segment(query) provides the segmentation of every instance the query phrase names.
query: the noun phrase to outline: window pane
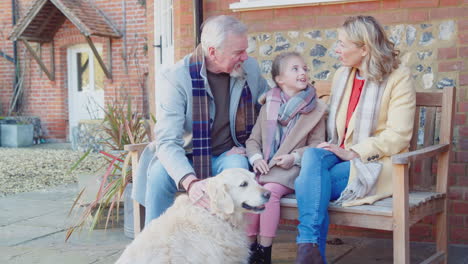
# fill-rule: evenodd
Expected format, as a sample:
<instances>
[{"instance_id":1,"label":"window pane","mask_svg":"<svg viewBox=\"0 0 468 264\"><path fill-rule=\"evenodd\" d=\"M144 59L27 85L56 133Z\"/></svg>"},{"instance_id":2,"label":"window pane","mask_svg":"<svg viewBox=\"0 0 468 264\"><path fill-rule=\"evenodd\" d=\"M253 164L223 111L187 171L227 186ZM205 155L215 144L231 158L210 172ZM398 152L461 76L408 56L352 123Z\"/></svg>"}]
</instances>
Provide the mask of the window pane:
<instances>
[{"instance_id":1,"label":"window pane","mask_svg":"<svg viewBox=\"0 0 468 264\"><path fill-rule=\"evenodd\" d=\"M89 90L89 57L88 53L77 53L77 76L77 85L78 91L85 91Z\"/></svg>"},{"instance_id":2,"label":"window pane","mask_svg":"<svg viewBox=\"0 0 468 264\"><path fill-rule=\"evenodd\" d=\"M96 57L94 57L94 84L95 90L103 90L104 86L104 73Z\"/></svg>"}]
</instances>

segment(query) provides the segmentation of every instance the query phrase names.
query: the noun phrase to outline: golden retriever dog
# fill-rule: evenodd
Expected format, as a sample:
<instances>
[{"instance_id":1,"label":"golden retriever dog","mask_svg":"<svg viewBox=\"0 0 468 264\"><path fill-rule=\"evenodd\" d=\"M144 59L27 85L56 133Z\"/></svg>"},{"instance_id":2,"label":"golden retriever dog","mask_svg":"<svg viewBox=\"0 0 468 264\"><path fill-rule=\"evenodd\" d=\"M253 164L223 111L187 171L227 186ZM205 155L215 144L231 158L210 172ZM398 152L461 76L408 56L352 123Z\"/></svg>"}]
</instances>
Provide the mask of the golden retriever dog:
<instances>
[{"instance_id":1,"label":"golden retriever dog","mask_svg":"<svg viewBox=\"0 0 468 264\"><path fill-rule=\"evenodd\" d=\"M210 199L210 210L193 204L186 194L180 195L176 198L175 202L164 214L150 222L131 244L129 244L115 264L147 264L154 263L169 264L206 263L210 264L225 263L248 263L249 251L249 242L245 232L245 223L243 215L246 212L260 213L265 209L264 205L270 197L270 192L263 188L255 181L254 174L244 169L227 169L215 177L209 178L206 185L206 193Z\"/></svg>"}]
</instances>

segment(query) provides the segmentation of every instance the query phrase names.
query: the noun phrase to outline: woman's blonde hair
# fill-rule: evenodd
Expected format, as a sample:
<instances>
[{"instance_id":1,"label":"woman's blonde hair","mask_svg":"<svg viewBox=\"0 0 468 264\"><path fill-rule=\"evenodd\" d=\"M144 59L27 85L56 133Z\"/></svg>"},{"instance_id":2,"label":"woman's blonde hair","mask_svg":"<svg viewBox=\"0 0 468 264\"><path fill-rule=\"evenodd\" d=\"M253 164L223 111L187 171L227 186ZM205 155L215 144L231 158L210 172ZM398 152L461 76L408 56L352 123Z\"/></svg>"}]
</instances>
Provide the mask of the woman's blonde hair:
<instances>
[{"instance_id":1,"label":"woman's blonde hair","mask_svg":"<svg viewBox=\"0 0 468 264\"><path fill-rule=\"evenodd\" d=\"M346 18L342 28L346 33L348 37L353 43L359 47L367 46L368 54L364 59L362 65L365 76L368 80L380 82L392 72L400 63L399 54L399 50L395 49L394 43L390 41L379 22L373 16L354 16Z\"/></svg>"}]
</instances>

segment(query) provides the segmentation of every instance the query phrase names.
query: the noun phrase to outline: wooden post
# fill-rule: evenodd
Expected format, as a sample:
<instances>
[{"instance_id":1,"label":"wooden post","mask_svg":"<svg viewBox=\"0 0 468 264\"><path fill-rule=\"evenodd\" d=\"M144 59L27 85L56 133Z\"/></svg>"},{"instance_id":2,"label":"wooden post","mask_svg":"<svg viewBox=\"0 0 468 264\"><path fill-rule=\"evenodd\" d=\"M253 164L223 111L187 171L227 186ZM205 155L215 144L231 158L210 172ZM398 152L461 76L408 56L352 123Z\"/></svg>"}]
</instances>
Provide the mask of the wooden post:
<instances>
[{"instance_id":1,"label":"wooden post","mask_svg":"<svg viewBox=\"0 0 468 264\"><path fill-rule=\"evenodd\" d=\"M448 151L441 154L438 159L436 190L436 191L447 195L448 191L448 177L450 160L452 133L453 135L453 126L452 122L456 104L455 99L455 87L448 87L444 89L443 95L440 131L440 143L450 144ZM436 222L436 242L437 252L441 252L445 253L443 260L443 264L447 264L448 244L448 214L447 216L448 205L447 196L445 196L444 203L444 209L441 213L437 215Z\"/></svg>"},{"instance_id":2,"label":"wooden post","mask_svg":"<svg viewBox=\"0 0 468 264\"><path fill-rule=\"evenodd\" d=\"M141 227L140 208L140 204L136 201L134 199L133 203L133 207L134 227L134 237L136 237L141 231ZM137 175L138 164L139 160L139 152L137 151L131 151L130 153L132 160L132 175L133 185L137 185L137 177L134 175Z\"/></svg>"},{"instance_id":3,"label":"wooden post","mask_svg":"<svg viewBox=\"0 0 468 264\"><path fill-rule=\"evenodd\" d=\"M400 264L409 264L409 200L408 193L409 189L408 170L408 164L393 164L393 217L394 221L393 240L393 248L394 256L393 263Z\"/></svg>"}]
</instances>

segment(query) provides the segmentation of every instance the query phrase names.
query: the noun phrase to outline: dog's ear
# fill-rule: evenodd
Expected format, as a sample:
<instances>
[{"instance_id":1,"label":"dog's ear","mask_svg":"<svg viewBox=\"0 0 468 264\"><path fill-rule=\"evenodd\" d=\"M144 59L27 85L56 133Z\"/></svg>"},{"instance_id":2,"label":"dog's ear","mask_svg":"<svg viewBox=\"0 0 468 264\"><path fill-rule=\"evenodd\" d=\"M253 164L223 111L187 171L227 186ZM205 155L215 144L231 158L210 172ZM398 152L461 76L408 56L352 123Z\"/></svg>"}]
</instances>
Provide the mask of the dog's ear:
<instances>
[{"instance_id":1,"label":"dog's ear","mask_svg":"<svg viewBox=\"0 0 468 264\"><path fill-rule=\"evenodd\" d=\"M225 214L232 214L234 211L234 202L228 193L227 194L226 186L223 182L215 178L213 178L208 181L207 186L207 192L210 198L210 207L213 212L219 212Z\"/></svg>"}]
</instances>

